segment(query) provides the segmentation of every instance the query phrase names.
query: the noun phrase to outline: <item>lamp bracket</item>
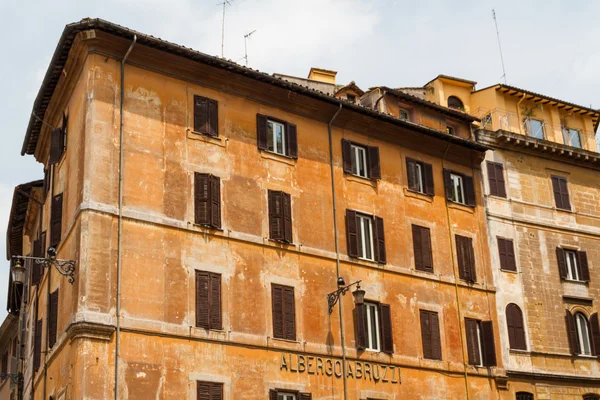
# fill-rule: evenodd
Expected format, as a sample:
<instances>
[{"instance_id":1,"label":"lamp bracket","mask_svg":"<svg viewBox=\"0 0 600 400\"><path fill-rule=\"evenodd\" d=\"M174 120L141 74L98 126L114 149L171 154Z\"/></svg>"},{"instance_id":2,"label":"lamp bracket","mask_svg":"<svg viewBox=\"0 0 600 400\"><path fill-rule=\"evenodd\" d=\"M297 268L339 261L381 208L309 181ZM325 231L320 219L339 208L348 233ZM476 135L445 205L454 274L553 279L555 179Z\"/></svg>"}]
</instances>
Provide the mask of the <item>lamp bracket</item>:
<instances>
[{"instance_id":1,"label":"lamp bracket","mask_svg":"<svg viewBox=\"0 0 600 400\"><path fill-rule=\"evenodd\" d=\"M328 311L330 315L333 311L333 307L338 303L340 297L346 294L350 288L354 285L360 286L361 280L356 281L350 284L339 288L335 291L328 294L327 293L328 305Z\"/></svg>"},{"instance_id":2,"label":"lamp bracket","mask_svg":"<svg viewBox=\"0 0 600 400\"><path fill-rule=\"evenodd\" d=\"M45 266L43 268L49 268L53 265L61 275L68 277L69 284L74 284L74 276L76 260L66 260L58 259L54 257L44 258L40 257L20 256L13 256L14 259L31 260L35 262L36 264Z\"/></svg>"}]
</instances>

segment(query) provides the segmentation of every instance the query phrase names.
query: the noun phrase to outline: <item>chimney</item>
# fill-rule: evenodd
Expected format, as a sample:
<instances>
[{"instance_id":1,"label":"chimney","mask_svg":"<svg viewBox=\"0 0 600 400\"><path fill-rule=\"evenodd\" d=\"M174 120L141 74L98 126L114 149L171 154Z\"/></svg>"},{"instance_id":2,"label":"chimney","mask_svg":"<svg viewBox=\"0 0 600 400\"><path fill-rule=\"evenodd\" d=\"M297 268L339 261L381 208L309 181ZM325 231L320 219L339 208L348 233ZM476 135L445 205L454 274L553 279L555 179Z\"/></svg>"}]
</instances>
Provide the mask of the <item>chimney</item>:
<instances>
[{"instance_id":1,"label":"chimney","mask_svg":"<svg viewBox=\"0 0 600 400\"><path fill-rule=\"evenodd\" d=\"M335 78L337 74L337 71L322 69L313 67L310 70L308 77L309 80L311 80L335 85Z\"/></svg>"}]
</instances>

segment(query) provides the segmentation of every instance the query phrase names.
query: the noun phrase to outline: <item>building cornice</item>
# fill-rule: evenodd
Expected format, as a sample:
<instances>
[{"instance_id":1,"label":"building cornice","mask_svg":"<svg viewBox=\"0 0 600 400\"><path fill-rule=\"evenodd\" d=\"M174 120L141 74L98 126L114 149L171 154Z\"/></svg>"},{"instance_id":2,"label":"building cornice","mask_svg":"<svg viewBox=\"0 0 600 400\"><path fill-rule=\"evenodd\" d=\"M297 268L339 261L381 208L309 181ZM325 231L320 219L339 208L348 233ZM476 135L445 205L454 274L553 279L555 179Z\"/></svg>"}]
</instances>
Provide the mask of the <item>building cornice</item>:
<instances>
[{"instance_id":1,"label":"building cornice","mask_svg":"<svg viewBox=\"0 0 600 400\"><path fill-rule=\"evenodd\" d=\"M554 374L539 372L527 372L523 371L507 370L506 372L508 377L514 379L530 380L536 382L544 381L545 382L556 382L572 384L600 384L600 377L591 377L583 375L570 375Z\"/></svg>"}]
</instances>

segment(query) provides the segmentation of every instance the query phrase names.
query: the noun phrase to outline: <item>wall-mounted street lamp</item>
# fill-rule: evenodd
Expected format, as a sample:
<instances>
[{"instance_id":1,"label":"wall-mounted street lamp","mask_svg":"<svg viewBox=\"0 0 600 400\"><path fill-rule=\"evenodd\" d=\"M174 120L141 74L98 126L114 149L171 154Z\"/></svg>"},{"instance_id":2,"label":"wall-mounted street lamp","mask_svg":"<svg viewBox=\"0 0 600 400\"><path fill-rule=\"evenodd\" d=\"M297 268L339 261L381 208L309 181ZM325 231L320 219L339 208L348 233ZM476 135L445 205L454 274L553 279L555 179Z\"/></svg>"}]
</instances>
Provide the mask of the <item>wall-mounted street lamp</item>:
<instances>
[{"instance_id":1,"label":"wall-mounted street lamp","mask_svg":"<svg viewBox=\"0 0 600 400\"><path fill-rule=\"evenodd\" d=\"M52 247L47 250L48 258L23 256L12 256L16 260L15 264L12 268L12 276L13 282L23 284L25 279L26 268L21 264L20 260L33 260L36 264L43 265L45 269L54 266L59 273L64 276L67 276L70 284L74 284L74 276L76 260L62 260L56 258L56 250Z\"/></svg>"},{"instance_id":2,"label":"wall-mounted street lamp","mask_svg":"<svg viewBox=\"0 0 600 400\"><path fill-rule=\"evenodd\" d=\"M361 305L364 303L364 299L365 291L360 288L360 284L361 280L355 282L348 285L346 285L345 281L342 277L338 277L337 283L339 288L335 291L327 295L329 310L329 314L331 314L335 305L336 305L339 300L340 296L345 295L352 286L356 284L356 290L352 292L354 297L354 301L356 305Z\"/></svg>"}]
</instances>

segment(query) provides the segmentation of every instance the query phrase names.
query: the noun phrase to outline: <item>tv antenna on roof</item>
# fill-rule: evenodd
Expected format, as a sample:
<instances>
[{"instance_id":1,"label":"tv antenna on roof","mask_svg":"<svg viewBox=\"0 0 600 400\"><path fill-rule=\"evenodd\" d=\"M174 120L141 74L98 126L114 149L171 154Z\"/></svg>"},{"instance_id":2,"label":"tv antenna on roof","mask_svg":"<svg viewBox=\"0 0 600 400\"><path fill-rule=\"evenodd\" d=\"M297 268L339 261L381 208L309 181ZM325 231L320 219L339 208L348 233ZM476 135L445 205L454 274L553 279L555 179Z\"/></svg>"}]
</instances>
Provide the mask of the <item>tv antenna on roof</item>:
<instances>
[{"instance_id":1,"label":"tv antenna on roof","mask_svg":"<svg viewBox=\"0 0 600 400\"><path fill-rule=\"evenodd\" d=\"M222 36L221 57L224 58L224 36L225 28L224 30L225 20L225 13L226 7L227 5L231 6L231 2L234 0L223 0L222 4L221 2L216 5L221 5L223 6L222 25Z\"/></svg>"},{"instance_id":2,"label":"tv antenna on roof","mask_svg":"<svg viewBox=\"0 0 600 400\"><path fill-rule=\"evenodd\" d=\"M505 68L503 58L502 48L501 45L500 38L495 10L493 8L492 10L492 15L494 20L497 36L498 43L500 52L501 62L503 74L501 78L503 78L505 84L507 83L506 76Z\"/></svg>"},{"instance_id":3,"label":"tv antenna on roof","mask_svg":"<svg viewBox=\"0 0 600 400\"><path fill-rule=\"evenodd\" d=\"M247 40L252 34L256 32L256 30L244 35L245 53L245 57L244 55L245 61L245 65L248 66L248 59L247 44Z\"/></svg>"}]
</instances>

